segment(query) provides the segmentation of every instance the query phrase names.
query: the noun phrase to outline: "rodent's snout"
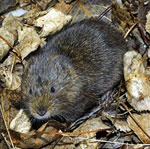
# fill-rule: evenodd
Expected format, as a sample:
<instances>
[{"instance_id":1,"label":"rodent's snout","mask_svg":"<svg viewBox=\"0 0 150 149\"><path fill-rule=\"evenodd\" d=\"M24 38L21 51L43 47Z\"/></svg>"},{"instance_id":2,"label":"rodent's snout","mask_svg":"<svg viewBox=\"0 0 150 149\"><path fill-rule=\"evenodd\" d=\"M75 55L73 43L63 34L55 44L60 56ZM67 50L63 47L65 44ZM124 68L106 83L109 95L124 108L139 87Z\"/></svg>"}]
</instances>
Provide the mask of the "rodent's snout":
<instances>
[{"instance_id":1,"label":"rodent's snout","mask_svg":"<svg viewBox=\"0 0 150 149\"><path fill-rule=\"evenodd\" d=\"M51 117L47 107L44 105L41 104L43 103L36 102L36 104L30 103L29 106L29 111L33 117L35 117L37 119L43 119L41 120L47 119Z\"/></svg>"},{"instance_id":2,"label":"rodent's snout","mask_svg":"<svg viewBox=\"0 0 150 149\"><path fill-rule=\"evenodd\" d=\"M37 114L40 116L44 116L46 114L46 110L45 109L41 107L42 108L38 108L37 110Z\"/></svg>"}]
</instances>

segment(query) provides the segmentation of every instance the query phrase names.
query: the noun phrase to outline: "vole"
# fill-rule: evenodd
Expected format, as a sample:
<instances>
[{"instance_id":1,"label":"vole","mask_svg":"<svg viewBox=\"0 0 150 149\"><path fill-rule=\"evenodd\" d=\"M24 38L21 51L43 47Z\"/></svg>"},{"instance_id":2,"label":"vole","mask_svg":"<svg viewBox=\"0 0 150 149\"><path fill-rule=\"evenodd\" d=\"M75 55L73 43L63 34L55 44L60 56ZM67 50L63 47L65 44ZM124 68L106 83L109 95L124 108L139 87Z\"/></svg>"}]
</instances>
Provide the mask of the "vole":
<instances>
[{"instance_id":1,"label":"vole","mask_svg":"<svg viewBox=\"0 0 150 149\"><path fill-rule=\"evenodd\" d=\"M84 115L87 110L97 103L99 97L109 90L116 86L119 82L123 75L123 62L122 58L127 49L126 47L126 43L123 38L122 35L116 28L109 24L104 22L92 19L88 19L73 24L65 28L61 31L52 37L48 37L47 44L44 48L37 49L39 50L29 58L29 64L26 68L22 77L21 94L25 105L29 115L35 119L40 120L47 120L53 118L58 118L63 121L70 123L74 121Z\"/></svg>"}]
</instances>

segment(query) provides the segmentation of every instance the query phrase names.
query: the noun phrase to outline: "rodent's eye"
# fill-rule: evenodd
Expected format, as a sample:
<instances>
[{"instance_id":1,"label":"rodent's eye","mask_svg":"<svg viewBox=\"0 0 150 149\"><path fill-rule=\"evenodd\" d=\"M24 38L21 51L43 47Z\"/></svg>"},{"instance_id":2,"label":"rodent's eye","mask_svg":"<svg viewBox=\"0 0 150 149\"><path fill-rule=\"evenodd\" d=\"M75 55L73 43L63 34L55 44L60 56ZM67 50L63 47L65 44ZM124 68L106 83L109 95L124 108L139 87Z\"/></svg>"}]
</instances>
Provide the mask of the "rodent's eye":
<instances>
[{"instance_id":1,"label":"rodent's eye","mask_svg":"<svg viewBox=\"0 0 150 149\"><path fill-rule=\"evenodd\" d=\"M32 89L30 87L29 92L29 94L32 95Z\"/></svg>"},{"instance_id":2,"label":"rodent's eye","mask_svg":"<svg viewBox=\"0 0 150 149\"><path fill-rule=\"evenodd\" d=\"M50 89L51 94L52 93L55 93L56 90L55 87L52 86Z\"/></svg>"}]
</instances>

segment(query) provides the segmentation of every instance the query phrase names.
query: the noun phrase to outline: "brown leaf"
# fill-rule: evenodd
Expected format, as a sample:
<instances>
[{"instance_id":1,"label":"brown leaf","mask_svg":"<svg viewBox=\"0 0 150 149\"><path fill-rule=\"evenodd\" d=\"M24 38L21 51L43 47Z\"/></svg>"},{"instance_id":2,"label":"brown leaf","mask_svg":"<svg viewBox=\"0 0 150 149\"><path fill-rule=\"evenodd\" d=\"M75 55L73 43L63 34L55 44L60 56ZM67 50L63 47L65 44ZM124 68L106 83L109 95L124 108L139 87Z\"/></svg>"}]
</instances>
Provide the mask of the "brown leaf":
<instances>
[{"instance_id":1,"label":"brown leaf","mask_svg":"<svg viewBox=\"0 0 150 149\"><path fill-rule=\"evenodd\" d=\"M150 143L150 139L139 127L133 119L129 116L127 120L128 123L130 128L133 130L134 130L134 132L140 139L143 143ZM150 137L150 128L149 130L150 126L150 123L149 118L150 120L150 115L149 113L145 113L143 114L133 114L133 115L138 122L141 126L149 135Z\"/></svg>"},{"instance_id":2,"label":"brown leaf","mask_svg":"<svg viewBox=\"0 0 150 149\"><path fill-rule=\"evenodd\" d=\"M127 96L128 101L136 110L141 111L150 110L149 108L150 106L150 88L149 73L150 73L148 69L145 69L144 65L143 64L143 60L140 54L134 51L128 51L124 56L124 77L126 82Z\"/></svg>"}]
</instances>

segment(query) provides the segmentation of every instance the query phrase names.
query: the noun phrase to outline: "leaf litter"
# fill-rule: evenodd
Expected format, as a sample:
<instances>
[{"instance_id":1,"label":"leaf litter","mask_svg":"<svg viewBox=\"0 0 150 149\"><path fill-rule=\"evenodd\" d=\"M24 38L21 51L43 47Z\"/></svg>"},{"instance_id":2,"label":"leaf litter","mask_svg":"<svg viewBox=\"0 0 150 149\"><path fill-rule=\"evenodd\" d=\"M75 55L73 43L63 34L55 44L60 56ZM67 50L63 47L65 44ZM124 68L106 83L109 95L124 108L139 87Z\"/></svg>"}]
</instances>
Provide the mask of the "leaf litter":
<instances>
[{"instance_id":1,"label":"leaf litter","mask_svg":"<svg viewBox=\"0 0 150 149\"><path fill-rule=\"evenodd\" d=\"M106 9L111 5L111 1L93 0L68 1L52 2L53 0L46 1L42 0L33 2L29 1L20 0L19 3L21 7L29 11L20 17L14 17L11 14L3 20L0 30L0 35L4 38L19 51L20 55L15 52L14 48L10 47L5 41L0 38L0 89L1 95L4 95L4 102L3 100L4 109L6 109L6 105L11 105L5 112L9 118L9 124L9 129L13 144L17 147L24 148L39 148L48 145L47 148L110 148L110 147L114 148L126 146L126 147L130 146L135 147L140 146L145 147L145 144L149 145L149 104L150 100L149 89L149 77L150 73L149 66L149 37L148 35L150 26L149 15L150 2L145 0L141 1L136 0L122 1L113 1L112 9L102 17L102 20L113 23L125 34L128 41L128 46L130 50L124 56L124 80L121 86L117 88L117 94L113 94L113 101L107 109L97 112L97 114L93 114L90 118L75 129L71 135L59 135L51 132L57 132L67 131L71 130L64 124L54 121L50 121L37 130L31 130L32 128L30 121L24 112L21 109L16 116L17 109L14 108L15 114L9 117L9 109L16 104L15 100L18 100L23 69L22 61L19 61L20 56L25 66L27 62L23 59L33 52L38 49L39 46L45 43L45 39L48 35L52 35L63 28L63 26L69 22L75 22L87 18L99 16ZM2 131L1 135L10 143L4 128L1 126ZM88 132L85 134L81 134L75 135L75 132ZM93 130L100 130L96 133L91 131ZM118 93L120 99L116 101ZM0 146L5 144L1 141L0 141ZM45 132L49 132L51 134L43 133ZM112 100L110 96L108 100ZM103 107L106 107L105 102ZM1 119L0 123L3 124ZM43 2L46 5L42 5ZM136 24L135 20L138 20ZM117 109L115 108L119 105Z\"/></svg>"}]
</instances>

